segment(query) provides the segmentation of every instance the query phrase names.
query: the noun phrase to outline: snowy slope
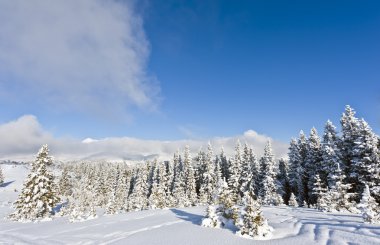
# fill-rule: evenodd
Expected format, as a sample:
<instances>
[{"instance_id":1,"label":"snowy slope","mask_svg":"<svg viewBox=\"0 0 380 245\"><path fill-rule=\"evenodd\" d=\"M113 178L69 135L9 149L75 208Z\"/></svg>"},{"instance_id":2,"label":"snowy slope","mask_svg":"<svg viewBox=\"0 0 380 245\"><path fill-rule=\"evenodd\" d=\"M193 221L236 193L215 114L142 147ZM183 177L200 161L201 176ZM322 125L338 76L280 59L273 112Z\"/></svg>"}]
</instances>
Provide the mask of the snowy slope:
<instances>
[{"instance_id":1,"label":"snowy slope","mask_svg":"<svg viewBox=\"0 0 380 245\"><path fill-rule=\"evenodd\" d=\"M197 207L181 209L153 210L106 216L102 215L97 219L76 223L70 223L66 217L58 217L51 221L35 223L19 223L6 220L5 216L12 211L10 204L16 199L18 193L13 191L16 187L19 191L22 184L23 178L27 175L28 169L24 166L2 165L6 179L6 184L0 187L0 244L142 244L146 245L163 244L222 244L289 244L293 245L300 244L380 244L380 225L368 225L363 223L360 215L333 213L322 213L312 209L283 207L263 207L264 214L269 220L270 225L275 228L272 240L264 241L254 241L238 237L233 231L225 229L216 229L201 227L200 222L203 217L205 207Z\"/></svg>"}]
</instances>

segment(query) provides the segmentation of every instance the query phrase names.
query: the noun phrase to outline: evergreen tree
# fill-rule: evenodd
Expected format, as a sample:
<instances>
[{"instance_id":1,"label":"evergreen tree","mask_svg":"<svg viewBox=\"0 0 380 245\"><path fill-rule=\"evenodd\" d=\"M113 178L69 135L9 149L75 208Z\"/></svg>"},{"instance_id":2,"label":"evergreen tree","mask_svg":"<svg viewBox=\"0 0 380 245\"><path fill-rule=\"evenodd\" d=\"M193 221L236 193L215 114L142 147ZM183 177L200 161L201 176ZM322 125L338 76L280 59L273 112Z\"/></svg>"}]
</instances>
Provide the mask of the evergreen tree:
<instances>
[{"instance_id":1,"label":"evergreen tree","mask_svg":"<svg viewBox=\"0 0 380 245\"><path fill-rule=\"evenodd\" d=\"M118 213L119 209L117 208L116 195L114 191L113 191L109 193L108 202L106 205L106 207L105 214L109 214L110 215Z\"/></svg>"},{"instance_id":2,"label":"evergreen tree","mask_svg":"<svg viewBox=\"0 0 380 245\"><path fill-rule=\"evenodd\" d=\"M69 198L69 205L70 221L73 222L96 218L97 217L96 210L95 205L96 207L96 202L97 196L94 191L94 180L96 179L94 175L95 172L92 167L88 166L88 170L86 170L78 181L73 188L72 194Z\"/></svg>"},{"instance_id":3,"label":"evergreen tree","mask_svg":"<svg viewBox=\"0 0 380 245\"><path fill-rule=\"evenodd\" d=\"M264 153L260 161L261 165L261 186L259 196L261 197L263 204L270 205L274 205L277 203L276 198L277 200L277 195L276 188L275 184L276 174L274 170L274 164L275 164L270 141L268 141L264 149Z\"/></svg>"},{"instance_id":4,"label":"evergreen tree","mask_svg":"<svg viewBox=\"0 0 380 245\"><path fill-rule=\"evenodd\" d=\"M177 150L175 154L174 152L173 158L173 162L172 166L173 168L173 173L171 185L171 191L174 196L174 188L175 184L177 181L179 174L182 170L182 162L180 158L179 151Z\"/></svg>"},{"instance_id":5,"label":"evergreen tree","mask_svg":"<svg viewBox=\"0 0 380 245\"><path fill-rule=\"evenodd\" d=\"M306 167L306 162L308 146L308 140L303 131L301 131L299 135L299 138L297 143L298 147L299 153L300 168L298 173L300 176L301 180L299 184L301 185L299 187L298 185L299 193L298 198L300 203L306 202L308 205L308 195L309 191L308 186L308 177Z\"/></svg>"},{"instance_id":6,"label":"evergreen tree","mask_svg":"<svg viewBox=\"0 0 380 245\"><path fill-rule=\"evenodd\" d=\"M95 201L96 199L96 205L103 207L105 207L107 203L108 199L109 190L108 189L107 183L108 183L107 179L108 175L107 169L105 166L101 165L96 169L94 170L95 172L95 178L94 182L95 182L94 187L96 196Z\"/></svg>"},{"instance_id":7,"label":"evergreen tree","mask_svg":"<svg viewBox=\"0 0 380 245\"><path fill-rule=\"evenodd\" d=\"M267 221L262 214L259 203L253 199L253 193L246 192L244 197L244 201L245 205L244 208L242 224L238 233L238 234L242 236L246 236L254 238L261 237L267 237L271 235L273 228L269 226Z\"/></svg>"},{"instance_id":8,"label":"evergreen tree","mask_svg":"<svg viewBox=\"0 0 380 245\"><path fill-rule=\"evenodd\" d=\"M70 196L72 193L72 182L69 173L69 168L66 164L63 168L63 170L61 176L59 180L59 195L66 197Z\"/></svg>"},{"instance_id":9,"label":"evergreen tree","mask_svg":"<svg viewBox=\"0 0 380 245\"><path fill-rule=\"evenodd\" d=\"M31 172L24 183L23 188L18 198L14 204L15 212L10 215L10 218L17 221L32 220L49 217L54 212L53 209L59 201L57 193L58 188L55 185L54 180L54 176L48 171L47 166L53 165L53 161L49 154L49 150L47 145L43 145L39 151L34 162L33 161Z\"/></svg>"},{"instance_id":10,"label":"evergreen tree","mask_svg":"<svg viewBox=\"0 0 380 245\"><path fill-rule=\"evenodd\" d=\"M223 146L221 149L221 152L219 156L220 163L222 175L222 179L223 177L228 183L229 177L229 164L226 156L224 150Z\"/></svg>"},{"instance_id":11,"label":"evergreen tree","mask_svg":"<svg viewBox=\"0 0 380 245\"><path fill-rule=\"evenodd\" d=\"M222 175L222 171L221 162L218 156L216 156L215 161L215 168L214 173L215 171L214 178L215 187L214 189L214 193L217 193L217 188L219 184L223 179Z\"/></svg>"},{"instance_id":12,"label":"evergreen tree","mask_svg":"<svg viewBox=\"0 0 380 245\"><path fill-rule=\"evenodd\" d=\"M260 165L259 161L252 148L249 149L249 154L251 166L252 179L250 189L254 191L255 195L258 196L260 183Z\"/></svg>"},{"instance_id":13,"label":"evergreen tree","mask_svg":"<svg viewBox=\"0 0 380 245\"><path fill-rule=\"evenodd\" d=\"M214 189L216 188L215 175L215 169L213 159L213 152L212 147L210 143L208 143L208 148L206 156L204 162L204 170L202 175L200 176L201 180L201 184L199 192L199 199L200 203L214 204Z\"/></svg>"},{"instance_id":14,"label":"evergreen tree","mask_svg":"<svg viewBox=\"0 0 380 245\"><path fill-rule=\"evenodd\" d=\"M193 169L192 162L189 147L190 146L186 146L185 148L184 155L184 176L185 184L186 188L184 188L186 197L185 206L189 206L196 205L197 203L196 181L195 176L194 167Z\"/></svg>"},{"instance_id":15,"label":"evergreen tree","mask_svg":"<svg viewBox=\"0 0 380 245\"><path fill-rule=\"evenodd\" d=\"M363 218L365 222L375 224L380 224L380 207L373 197L371 196L369 187L366 185L359 205L358 206L360 209L362 213Z\"/></svg>"},{"instance_id":16,"label":"evergreen tree","mask_svg":"<svg viewBox=\"0 0 380 245\"><path fill-rule=\"evenodd\" d=\"M253 154L253 153L252 149L248 147L247 143L245 143L243 150L242 165L241 170L241 174L239 180L240 191L239 189L240 198L241 196L242 198L245 192L250 192L254 193L255 191L254 186L255 188L255 182L254 175L257 175L258 172L253 172L254 170L257 166L255 166L256 163L252 161L256 160Z\"/></svg>"},{"instance_id":17,"label":"evergreen tree","mask_svg":"<svg viewBox=\"0 0 380 245\"><path fill-rule=\"evenodd\" d=\"M178 152L174 155L173 164L174 162L174 172L173 185L172 193L174 201L173 205L177 207L184 207L187 200L186 194L185 191L186 186L185 185L185 176L182 161Z\"/></svg>"},{"instance_id":18,"label":"evergreen tree","mask_svg":"<svg viewBox=\"0 0 380 245\"><path fill-rule=\"evenodd\" d=\"M325 211L329 208L329 199L327 193L327 188L325 188L320 177L319 178L319 174L317 174L314 178L314 185L312 191L316 198L316 207L318 210Z\"/></svg>"},{"instance_id":19,"label":"evergreen tree","mask_svg":"<svg viewBox=\"0 0 380 245\"><path fill-rule=\"evenodd\" d=\"M340 143L339 139L336 133L336 129L334 125L328 120L325 126L322 144L322 160L323 170L321 178L323 182L327 184L329 189L333 188L336 184L336 179L338 175L337 170L337 166L342 164L341 156L339 147Z\"/></svg>"},{"instance_id":20,"label":"evergreen tree","mask_svg":"<svg viewBox=\"0 0 380 245\"><path fill-rule=\"evenodd\" d=\"M308 181L306 173L306 166L305 166L307 151L307 139L303 131L300 131L298 140L292 139L289 149L289 160L290 168L289 172L290 182L292 190L296 195L299 203L302 203L306 200L308 191Z\"/></svg>"},{"instance_id":21,"label":"evergreen tree","mask_svg":"<svg viewBox=\"0 0 380 245\"><path fill-rule=\"evenodd\" d=\"M165 177L163 181L164 182L163 184L166 197L165 203L166 202L165 206L168 207L172 207L174 204L174 200L172 192L172 185L174 178L174 166L172 162L167 161L163 164L165 164L164 169L165 169L164 173Z\"/></svg>"},{"instance_id":22,"label":"evergreen tree","mask_svg":"<svg viewBox=\"0 0 380 245\"><path fill-rule=\"evenodd\" d=\"M281 196L285 204L288 205L289 199L291 194L291 190L289 178L288 173L289 170L288 163L285 159L281 158L279 161L279 165L278 169L277 180L278 192Z\"/></svg>"},{"instance_id":23,"label":"evergreen tree","mask_svg":"<svg viewBox=\"0 0 380 245\"><path fill-rule=\"evenodd\" d=\"M241 173L242 158L241 153L241 147L239 139L235 148L235 153L234 158L231 163L231 165L229 169L229 179L228 183L231 191L232 199L233 199L235 203L239 200L239 193L240 187L239 180Z\"/></svg>"},{"instance_id":24,"label":"evergreen tree","mask_svg":"<svg viewBox=\"0 0 380 245\"><path fill-rule=\"evenodd\" d=\"M129 190L129 185L128 172L124 170L119 166L118 170L118 175L115 192L115 202L116 210L121 211L119 210L124 210L126 209L127 201Z\"/></svg>"},{"instance_id":25,"label":"evergreen tree","mask_svg":"<svg viewBox=\"0 0 380 245\"><path fill-rule=\"evenodd\" d=\"M123 207L125 203L125 197L126 187L125 183L121 183L125 181L125 179L121 170L121 166L119 165L115 165L117 166L112 165L109 169L107 175L107 183L109 183L107 186L108 194L106 208L106 214L115 214L119 212Z\"/></svg>"},{"instance_id":26,"label":"evergreen tree","mask_svg":"<svg viewBox=\"0 0 380 245\"><path fill-rule=\"evenodd\" d=\"M219 204L219 208L225 218L228 219L232 218L232 209L235 203L235 201L232 196L231 193L232 193L226 181L224 179L223 181L219 183L218 188L219 192L218 199L217 203Z\"/></svg>"},{"instance_id":27,"label":"evergreen tree","mask_svg":"<svg viewBox=\"0 0 380 245\"><path fill-rule=\"evenodd\" d=\"M149 199L149 207L153 209L158 208L162 209L162 208L166 207L166 196L165 187L164 185L166 181L165 171L165 167L164 164L160 163L161 164L156 165L156 169L153 176L153 183L151 193Z\"/></svg>"},{"instance_id":28,"label":"evergreen tree","mask_svg":"<svg viewBox=\"0 0 380 245\"><path fill-rule=\"evenodd\" d=\"M331 201L330 210L343 211L348 211L353 212L354 210L355 204L350 201L354 195L355 194L348 192L351 188L351 184L345 184L344 182L345 176L343 172L340 168L339 163L337 167L337 172L336 183L334 187L329 191L329 198Z\"/></svg>"},{"instance_id":29,"label":"evergreen tree","mask_svg":"<svg viewBox=\"0 0 380 245\"><path fill-rule=\"evenodd\" d=\"M140 167L137 171L135 178L132 192L128 200L128 210L133 210L138 211L147 208L148 202L147 198L148 194L148 169L147 165L144 164L144 165Z\"/></svg>"},{"instance_id":30,"label":"evergreen tree","mask_svg":"<svg viewBox=\"0 0 380 245\"><path fill-rule=\"evenodd\" d=\"M148 196L152 195L151 194L154 181L156 170L157 172L158 163L157 159L152 160L154 161L148 163L148 177L147 181L148 185Z\"/></svg>"},{"instance_id":31,"label":"evergreen tree","mask_svg":"<svg viewBox=\"0 0 380 245\"><path fill-rule=\"evenodd\" d=\"M289 180L292 193L296 193L294 194L299 195L299 190L303 190L300 188L302 185L302 179L303 169L301 165L300 159L300 155L298 146L297 141L296 139L292 139L290 143L288 155L289 159Z\"/></svg>"},{"instance_id":32,"label":"evergreen tree","mask_svg":"<svg viewBox=\"0 0 380 245\"><path fill-rule=\"evenodd\" d=\"M362 193L366 184L371 189L380 185L380 153L377 147L378 142L378 138L372 131L370 127L367 122L362 119L358 121L359 125L360 131L359 135L354 143L353 152L353 158L351 162L351 175L350 175L353 185L353 189L355 193ZM375 198L380 202L380 193L373 193L376 194Z\"/></svg>"},{"instance_id":33,"label":"evergreen tree","mask_svg":"<svg viewBox=\"0 0 380 245\"><path fill-rule=\"evenodd\" d=\"M4 177L3 172L1 166L0 167L0 187L4 182Z\"/></svg>"},{"instance_id":34,"label":"evergreen tree","mask_svg":"<svg viewBox=\"0 0 380 245\"><path fill-rule=\"evenodd\" d=\"M351 173L354 173L352 163L353 158L354 160L354 149L356 145L355 142L357 142L359 137L360 131L359 120L355 116L355 111L347 104L345 111L342 115L340 122L341 122L342 134L342 139L340 148L342 156L342 161L343 165L341 167L344 172L346 177L348 181L352 186L355 190L358 184L355 174L351 175Z\"/></svg>"},{"instance_id":35,"label":"evergreen tree","mask_svg":"<svg viewBox=\"0 0 380 245\"><path fill-rule=\"evenodd\" d=\"M316 129L312 127L307 143L307 150L305 162L305 166L304 181L307 182L307 185L304 192L307 203L314 204L316 203L317 199L316 195L313 194L312 190L314 186L314 182L316 175L320 175L322 172L322 164L321 166L322 158L321 143Z\"/></svg>"}]
</instances>

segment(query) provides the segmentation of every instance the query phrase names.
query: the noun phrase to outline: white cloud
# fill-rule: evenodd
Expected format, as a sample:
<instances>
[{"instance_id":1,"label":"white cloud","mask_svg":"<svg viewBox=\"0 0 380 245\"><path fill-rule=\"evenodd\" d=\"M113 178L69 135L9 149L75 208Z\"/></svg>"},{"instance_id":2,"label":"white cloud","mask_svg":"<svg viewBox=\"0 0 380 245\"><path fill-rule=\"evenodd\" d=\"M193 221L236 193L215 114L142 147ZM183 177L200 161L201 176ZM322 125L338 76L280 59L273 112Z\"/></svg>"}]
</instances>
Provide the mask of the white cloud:
<instances>
[{"instance_id":1,"label":"white cloud","mask_svg":"<svg viewBox=\"0 0 380 245\"><path fill-rule=\"evenodd\" d=\"M51 104L52 108L68 110L77 110L103 116L106 112L108 116L126 115L126 109L131 105L146 109L154 109L158 87L154 80L146 74L146 64L149 53L149 44L145 36L141 18L134 13L131 1L74 0L56 1L37 0L33 1L14 0L10 1L0 1L0 71L13 79L0 81L0 85L9 94L28 96L34 99L42 98L41 103Z\"/></svg>"},{"instance_id":2,"label":"white cloud","mask_svg":"<svg viewBox=\"0 0 380 245\"><path fill-rule=\"evenodd\" d=\"M162 160L169 160L177 149L183 150L185 145L189 145L194 156L201 148L206 149L208 140L179 140L173 141L145 140L127 137L98 139L87 138L83 140L63 138L55 138L48 132L41 127L36 117L32 116L24 116L16 120L2 125L0 127L0 159L8 160L32 160L34 155L42 144L46 143L50 145L51 152L57 159L64 160L103 159L104 160L138 160L156 157ZM261 155L265 144L267 140L271 140L274 151L277 157L281 157L285 155L287 151L287 144L276 140L271 139L252 130L248 130L244 134L230 137L215 137L210 140L214 148L214 153L218 153L223 145L227 155L232 155L238 139L243 144L246 142L254 148L256 154Z\"/></svg>"},{"instance_id":3,"label":"white cloud","mask_svg":"<svg viewBox=\"0 0 380 245\"><path fill-rule=\"evenodd\" d=\"M43 130L41 126L35 117L31 115L25 115L14 121L0 125L0 154L3 158L8 155L14 157L28 155L32 152L34 152L45 142L52 142L53 138L50 134Z\"/></svg>"}]
</instances>

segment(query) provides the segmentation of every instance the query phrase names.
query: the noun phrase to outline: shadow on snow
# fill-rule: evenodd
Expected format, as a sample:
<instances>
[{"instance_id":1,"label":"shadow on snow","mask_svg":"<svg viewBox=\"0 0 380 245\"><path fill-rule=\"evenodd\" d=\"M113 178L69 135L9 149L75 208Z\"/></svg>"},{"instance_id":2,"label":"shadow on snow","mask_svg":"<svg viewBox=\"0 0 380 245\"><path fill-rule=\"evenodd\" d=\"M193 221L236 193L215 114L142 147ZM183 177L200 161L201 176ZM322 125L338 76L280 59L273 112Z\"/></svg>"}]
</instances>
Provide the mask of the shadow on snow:
<instances>
[{"instance_id":1,"label":"shadow on snow","mask_svg":"<svg viewBox=\"0 0 380 245\"><path fill-rule=\"evenodd\" d=\"M6 182L2 184L0 184L0 187L5 187L13 183L14 182L16 181L9 181L7 182Z\"/></svg>"},{"instance_id":2,"label":"shadow on snow","mask_svg":"<svg viewBox=\"0 0 380 245\"><path fill-rule=\"evenodd\" d=\"M202 221L202 219L205 217L200 215L190 213L182 210L177 209L173 208L175 209L170 209L170 211L174 213L177 217L181 219L192 223L196 225L201 225Z\"/></svg>"}]
</instances>

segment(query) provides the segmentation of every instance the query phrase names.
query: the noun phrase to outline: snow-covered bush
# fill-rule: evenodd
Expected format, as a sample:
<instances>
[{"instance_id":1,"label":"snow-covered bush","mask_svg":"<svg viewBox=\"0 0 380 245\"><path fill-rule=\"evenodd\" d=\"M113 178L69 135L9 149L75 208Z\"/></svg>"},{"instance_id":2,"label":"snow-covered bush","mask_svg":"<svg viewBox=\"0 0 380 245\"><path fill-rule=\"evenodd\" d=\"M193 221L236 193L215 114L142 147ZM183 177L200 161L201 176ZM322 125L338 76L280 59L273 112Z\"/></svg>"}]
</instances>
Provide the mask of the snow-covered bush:
<instances>
[{"instance_id":1,"label":"snow-covered bush","mask_svg":"<svg viewBox=\"0 0 380 245\"><path fill-rule=\"evenodd\" d=\"M209 205L208 204L206 217L202 220L202 226L206 227L217 228L221 227L222 226L222 222L220 220L220 214L217 214L217 208L218 206Z\"/></svg>"},{"instance_id":2,"label":"snow-covered bush","mask_svg":"<svg viewBox=\"0 0 380 245\"><path fill-rule=\"evenodd\" d=\"M297 207L299 206L295 196L294 193L291 193L291 195L289 201L289 206Z\"/></svg>"},{"instance_id":3,"label":"snow-covered bush","mask_svg":"<svg viewBox=\"0 0 380 245\"><path fill-rule=\"evenodd\" d=\"M240 229L237 234L243 237L249 238L262 239L266 239L270 237L272 233L273 229L271 226L269 226L267 221L263 215L258 202L254 200L252 195L248 193L244 196L244 200L245 205L242 210L241 217L242 215L242 222L238 226Z\"/></svg>"},{"instance_id":4,"label":"snow-covered bush","mask_svg":"<svg viewBox=\"0 0 380 245\"><path fill-rule=\"evenodd\" d=\"M207 212L206 216L202 221L202 226L216 228L225 227L230 228L234 227L239 229L237 233L239 235L246 238L262 239L266 239L270 237L273 230L273 228L269 226L266 219L264 218L260 209L260 205L258 201L254 199L254 195L253 192L245 192L242 201L242 206L234 205L226 209L229 205L226 206L223 202L224 198L218 200L223 200L219 205L213 206L209 205L207 208Z\"/></svg>"}]
</instances>

